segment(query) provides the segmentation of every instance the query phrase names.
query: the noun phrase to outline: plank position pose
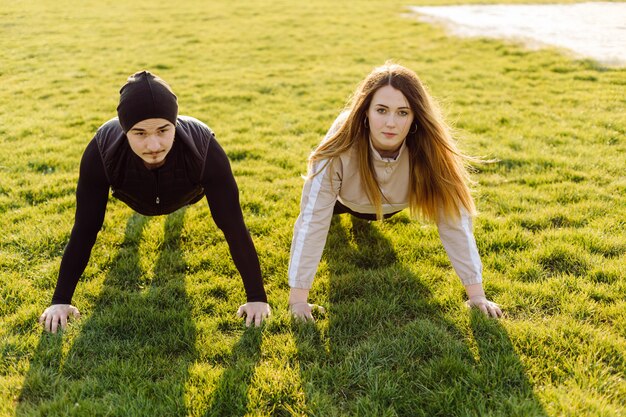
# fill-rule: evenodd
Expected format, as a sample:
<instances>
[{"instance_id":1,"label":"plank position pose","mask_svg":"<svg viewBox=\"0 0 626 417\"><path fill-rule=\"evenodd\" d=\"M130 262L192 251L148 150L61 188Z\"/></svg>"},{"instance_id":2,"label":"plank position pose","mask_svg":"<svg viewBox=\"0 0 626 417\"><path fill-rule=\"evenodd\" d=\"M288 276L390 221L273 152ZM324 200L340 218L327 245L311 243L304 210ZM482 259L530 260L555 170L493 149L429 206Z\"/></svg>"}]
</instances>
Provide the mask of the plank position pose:
<instances>
[{"instance_id":1,"label":"plank position pose","mask_svg":"<svg viewBox=\"0 0 626 417\"><path fill-rule=\"evenodd\" d=\"M206 197L214 221L224 234L236 267L241 275L247 296L247 303L241 306L237 313L241 317L246 314L246 326L254 322L257 327L271 313L264 289L257 252L245 224L239 202L238 189L227 157L211 130L203 123L191 117L178 115L177 97L162 79L146 71L133 74L121 89L117 110L118 116L102 125L88 145L82 157L76 195L76 209L75 222L61 262L58 280L51 304L39 318L46 331L56 333L59 323L64 330L69 314L79 318L79 310L70 303L77 284L87 264L98 233L103 224L110 188L113 195L138 213L149 216L168 214Z\"/></svg>"},{"instance_id":2,"label":"plank position pose","mask_svg":"<svg viewBox=\"0 0 626 417\"><path fill-rule=\"evenodd\" d=\"M464 161L469 158L459 152L433 98L427 92L414 72L400 65L388 63L373 70L357 88L347 109L339 115L321 143L310 155L308 176L303 187L300 215L295 223L288 274L290 287L289 306L293 316L313 321L312 308L316 305L308 303L308 296L323 250L333 215L345 213L368 220L387 218L409 206L412 215L421 215L437 224L441 240L455 270L465 287L469 305L476 307L490 317L501 317L500 307L486 298L482 285L482 266L473 234L471 217L475 214L475 206L468 186L469 178Z\"/></svg>"}]
</instances>

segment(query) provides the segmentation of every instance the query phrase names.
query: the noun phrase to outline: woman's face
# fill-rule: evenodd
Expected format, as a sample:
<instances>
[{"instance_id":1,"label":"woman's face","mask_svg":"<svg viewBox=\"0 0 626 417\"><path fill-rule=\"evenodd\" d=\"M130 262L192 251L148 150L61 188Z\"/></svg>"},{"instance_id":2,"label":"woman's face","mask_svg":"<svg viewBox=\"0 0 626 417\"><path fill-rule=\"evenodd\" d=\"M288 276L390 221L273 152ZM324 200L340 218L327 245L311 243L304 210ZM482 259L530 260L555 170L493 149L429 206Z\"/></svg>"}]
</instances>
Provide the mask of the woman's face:
<instances>
[{"instance_id":1,"label":"woman's face","mask_svg":"<svg viewBox=\"0 0 626 417\"><path fill-rule=\"evenodd\" d=\"M411 127L414 116L407 100L402 92L388 85L377 90L374 94L370 105L367 111L370 131L370 137L374 147L382 157L394 157L398 155L399 150Z\"/></svg>"},{"instance_id":2,"label":"woman's face","mask_svg":"<svg viewBox=\"0 0 626 417\"><path fill-rule=\"evenodd\" d=\"M140 157L148 169L157 168L164 164L165 158L171 149L174 141L175 131L175 126L166 119L156 118L152 119L147 119L137 123L126 134L130 146L134 153Z\"/></svg>"}]
</instances>

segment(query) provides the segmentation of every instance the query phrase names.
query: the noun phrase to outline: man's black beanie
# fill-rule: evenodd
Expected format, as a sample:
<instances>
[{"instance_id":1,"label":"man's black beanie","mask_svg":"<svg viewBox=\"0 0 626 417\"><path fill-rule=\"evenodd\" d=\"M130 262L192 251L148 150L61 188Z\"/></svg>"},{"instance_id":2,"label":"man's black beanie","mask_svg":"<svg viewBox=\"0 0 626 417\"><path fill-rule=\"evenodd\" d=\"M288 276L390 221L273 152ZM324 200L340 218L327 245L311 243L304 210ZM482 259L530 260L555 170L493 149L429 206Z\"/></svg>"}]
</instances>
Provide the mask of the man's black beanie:
<instances>
[{"instance_id":1,"label":"man's black beanie","mask_svg":"<svg viewBox=\"0 0 626 417\"><path fill-rule=\"evenodd\" d=\"M119 104L117 108L118 118L123 130L126 133L137 123L147 119L156 118L161 118L167 120L176 125L178 110L177 98L169 86L163 80L147 71L140 71L129 77L126 83L120 90L120 97Z\"/></svg>"}]
</instances>

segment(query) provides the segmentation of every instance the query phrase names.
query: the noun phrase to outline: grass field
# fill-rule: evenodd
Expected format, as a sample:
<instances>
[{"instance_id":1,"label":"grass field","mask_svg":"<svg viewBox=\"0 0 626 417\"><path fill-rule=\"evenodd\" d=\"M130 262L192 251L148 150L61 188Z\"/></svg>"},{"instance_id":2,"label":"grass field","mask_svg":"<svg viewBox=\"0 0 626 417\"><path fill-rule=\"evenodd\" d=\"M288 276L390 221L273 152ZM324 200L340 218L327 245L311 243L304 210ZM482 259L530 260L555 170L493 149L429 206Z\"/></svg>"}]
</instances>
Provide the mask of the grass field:
<instances>
[{"instance_id":1,"label":"grass field","mask_svg":"<svg viewBox=\"0 0 626 417\"><path fill-rule=\"evenodd\" d=\"M0 416L82 416L626 416L626 70L574 59L555 50L532 51L496 40L450 38L440 29L404 16L407 5L452 3L436 1L137 1L4 1L0 9ZM476 237L484 264L486 292L507 314L501 321L489 320L463 307L464 289L453 272L433 224L411 221L405 212L383 223L364 223L342 216L335 220L310 298L328 309L313 326L296 323L287 314L287 267L292 228L297 215L306 157L330 125L359 81L373 68L389 58L414 69L440 101L465 152L500 161L478 167ZM84 315L61 336L42 333L36 319L50 302L62 254L73 223L75 187L81 153L99 125L115 115L119 88L130 73L147 68L167 80L179 97L180 113L195 116L213 128L232 161L246 220L256 244L274 317L261 329L246 330L234 312L246 299L225 242L202 202L166 217L146 218L113 200L73 302Z\"/></svg>"}]
</instances>

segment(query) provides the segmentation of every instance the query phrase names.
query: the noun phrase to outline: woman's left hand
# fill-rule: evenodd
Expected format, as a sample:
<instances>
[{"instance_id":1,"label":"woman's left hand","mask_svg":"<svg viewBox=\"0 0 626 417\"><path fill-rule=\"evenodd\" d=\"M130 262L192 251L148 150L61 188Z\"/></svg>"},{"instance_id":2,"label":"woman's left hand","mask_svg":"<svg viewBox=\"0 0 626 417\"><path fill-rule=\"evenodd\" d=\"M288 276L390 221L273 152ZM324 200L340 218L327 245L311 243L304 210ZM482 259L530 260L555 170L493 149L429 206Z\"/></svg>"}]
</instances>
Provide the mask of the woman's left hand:
<instances>
[{"instance_id":1,"label":"woman's left hand","mask_svg":"<svg viewBox=\"0 0 626 417\"><path fill-rule=\"evenodd\" d=\"M245 324L247 328L254 322L255 326L259 327L263 321L271 315L271 309L268 303L262 302L249 302L245 304L240 306L237 312L237 316L240 317L246 316Z\"/></svg>"},{"instance_id":2,"label":"woman's left hand","mask_svg":"<svg viewBox=\"0 0 626 417\"><path fill-rule=\"evenodd\" d=\"M499 306L495 303L490 301L484 296L480 295L477 295L470 298L466 303L469 307L475 307L477 308L486 315L495 318L500 318L503 314Z\"/></svg>"}]
</instances>

